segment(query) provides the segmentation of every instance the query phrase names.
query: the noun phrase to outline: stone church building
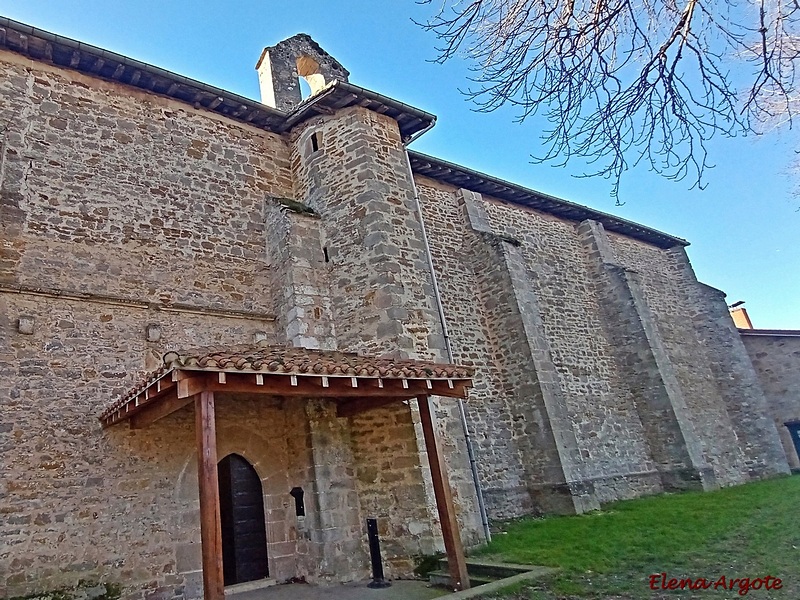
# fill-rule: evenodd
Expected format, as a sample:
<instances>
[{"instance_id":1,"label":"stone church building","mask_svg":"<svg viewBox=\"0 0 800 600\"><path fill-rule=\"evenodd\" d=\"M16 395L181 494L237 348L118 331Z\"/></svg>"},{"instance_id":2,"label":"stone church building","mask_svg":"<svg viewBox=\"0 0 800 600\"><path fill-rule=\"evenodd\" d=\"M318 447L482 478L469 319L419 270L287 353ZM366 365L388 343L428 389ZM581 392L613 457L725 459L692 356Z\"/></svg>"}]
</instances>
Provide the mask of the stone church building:
<instances>
[{"instance_id":1,"label":"stone church building","mask_svg":"<svg viewBox=\"0 0 800 600\"><path fill-rule=\"evenodd\" d=\"M681 489L713 489L789 472L787 459L761 385L720 291L697 282L682 239L408 149L408 144L435 124L435 115L350 83L347 70L303 33L266 49L256 64L263 97L257 102L138 61L6 19L0 19L0 595L11 597L92 580L121 583L130 598L219 598L223 587L257 579L339 582L365 578L370 574L365 519L377 518L388 577L410 576L416 558L445 550L452 556L486 541L488 521L532 514L584 512L614 500ZM307 80L313 95L302 99L298 78Z\"/></svg>"}]
</instances>

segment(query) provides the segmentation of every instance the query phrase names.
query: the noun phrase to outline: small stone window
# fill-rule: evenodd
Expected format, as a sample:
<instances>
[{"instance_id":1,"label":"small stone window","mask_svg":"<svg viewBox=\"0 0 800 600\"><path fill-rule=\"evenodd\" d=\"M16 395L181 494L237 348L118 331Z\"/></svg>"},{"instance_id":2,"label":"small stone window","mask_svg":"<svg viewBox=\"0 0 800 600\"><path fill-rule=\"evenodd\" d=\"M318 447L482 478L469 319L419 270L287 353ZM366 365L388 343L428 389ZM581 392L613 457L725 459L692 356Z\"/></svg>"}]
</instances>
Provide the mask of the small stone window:
<instances>
[{"instance_id":1,"label":"small stone window","mask_svg":"<svg viewBox=\"0 0 800 600\"><path fill-rule=\"evenodd\" d=\"M304 490L300 487L295 487L290 491L290 495L294 498L295 506L296 516L301 517L305 517L304 496Z\"/></svg>"},{"instance_id":2,"label":"small stone window","mask_svg":"<svg viewBox=\"0 0 800 600\"><path fill-rule=\"evenodd\" d=\"M311 134L310 141L311 152L315 153L319 151L321 147L322 137L322 132L315 132Z\"/></svg>"}]
</instances>

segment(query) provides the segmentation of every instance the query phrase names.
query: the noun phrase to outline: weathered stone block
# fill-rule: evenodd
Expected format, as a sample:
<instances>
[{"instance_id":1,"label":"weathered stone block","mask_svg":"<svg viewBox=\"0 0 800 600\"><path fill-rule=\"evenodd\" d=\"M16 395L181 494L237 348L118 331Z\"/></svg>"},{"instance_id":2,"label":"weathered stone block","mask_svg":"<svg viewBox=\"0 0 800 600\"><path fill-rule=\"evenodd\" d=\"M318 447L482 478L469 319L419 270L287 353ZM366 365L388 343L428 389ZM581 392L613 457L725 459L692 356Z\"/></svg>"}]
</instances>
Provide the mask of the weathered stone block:
<instances>
[{"instance_id":1,"label":"weathered stone block","mask_svg":"<svg viewBox=\"0 0 800 600\"><path fill-rule=\"evenodd\" d=\"M34 333L35 323L35 319L33 316L29 316L22 316L18 319L17 328L18 332L25 335L31 335Z\"/></svg>"}]
</instances>

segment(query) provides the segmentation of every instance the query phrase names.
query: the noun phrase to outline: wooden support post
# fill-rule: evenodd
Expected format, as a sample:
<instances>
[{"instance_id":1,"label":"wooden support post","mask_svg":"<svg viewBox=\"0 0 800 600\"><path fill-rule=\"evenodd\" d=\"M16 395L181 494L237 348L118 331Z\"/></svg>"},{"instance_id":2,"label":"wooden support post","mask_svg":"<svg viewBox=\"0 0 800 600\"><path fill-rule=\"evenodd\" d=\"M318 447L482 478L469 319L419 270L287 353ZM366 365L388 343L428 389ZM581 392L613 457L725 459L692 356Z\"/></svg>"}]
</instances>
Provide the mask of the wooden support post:
<instances>
[{"instance_id":1,"label":"wooden support post","mask_svg":"<svg viewBox=\"0 0 800 600\"><path fill-rule=\"evenodd\" d=\"M451 490L443 458L438 444L434 426L434 416L428 395L419 395L418 401L425 443L432 476L435 498L441 526L448 562L448 568L452 583L457 590L469 589L470 585L463 548L453 503Z\"/></svg>"},{"instance_id":2,"label":"wooden support post","mask_svg":"<svg viewBox=\"0 0 800 600\"><path fill-rule=\"evenodd\" d=\"M204 600L224 600L224 588L222 554L222 544L217 462L214 393L210 391L203 391L195 397L196 434L198 457L198 471L200 506L202 557Z\"/></svg>"}]
</instances>

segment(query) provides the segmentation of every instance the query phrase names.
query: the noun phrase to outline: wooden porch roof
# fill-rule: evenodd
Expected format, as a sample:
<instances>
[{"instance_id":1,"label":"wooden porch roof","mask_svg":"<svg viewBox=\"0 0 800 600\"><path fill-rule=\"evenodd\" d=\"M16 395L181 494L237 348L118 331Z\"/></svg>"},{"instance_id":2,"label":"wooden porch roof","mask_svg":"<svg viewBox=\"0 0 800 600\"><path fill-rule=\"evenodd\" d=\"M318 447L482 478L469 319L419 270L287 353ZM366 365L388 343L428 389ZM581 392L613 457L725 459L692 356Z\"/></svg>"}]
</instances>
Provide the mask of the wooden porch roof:
<instances>
[{"instance_id":1,"label":"wooden porch roof","mask_svg":"<svg viewBox=\"0 0 800 600\"><path fill-rule=\"evenodd\" d=\"M472 383L473 368L415 360L365 356L354 353L274 346L232 346L222 349L206 348L184 351L169 351L164 356L164 365L103 411L99 418L104 428L129 419L133 428L144 427L190 403L195 395L205 390L223 393L248 393L277 396L322 397L337 400L339 417L350 416L371 408L394 401L411 399L421 395L432 395L463 398Z\"/></svg>"},{"instance_id":2,"label":"wooden porch roof","mask_svg":"<svg viewBox=\"0 0 800 600\"><path fill-rule=\"evenodd\" d=\"M470 585L450 487L434 424L435 415L428 395L464 397L471 384L472 368L414 360L364 356L351 353L263 345L259 346L236 346L223 349L202 348L190 351L165 353L163 366L106 409L99 417L105 428L128 419L132 428L141 428L189 404L194 404L197 447L204 600L224 600L223 554L217 468L215 392L329 398L336 401L338 416L345 417L388 403L416 398L451 577L456 589L466 589Z\"/></svg>"}]
</instances>

